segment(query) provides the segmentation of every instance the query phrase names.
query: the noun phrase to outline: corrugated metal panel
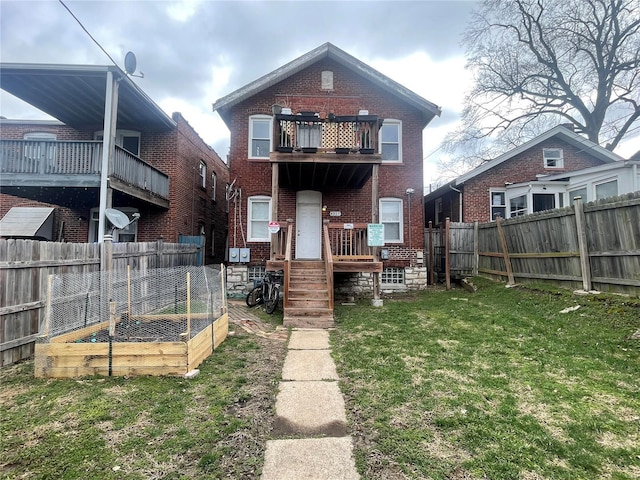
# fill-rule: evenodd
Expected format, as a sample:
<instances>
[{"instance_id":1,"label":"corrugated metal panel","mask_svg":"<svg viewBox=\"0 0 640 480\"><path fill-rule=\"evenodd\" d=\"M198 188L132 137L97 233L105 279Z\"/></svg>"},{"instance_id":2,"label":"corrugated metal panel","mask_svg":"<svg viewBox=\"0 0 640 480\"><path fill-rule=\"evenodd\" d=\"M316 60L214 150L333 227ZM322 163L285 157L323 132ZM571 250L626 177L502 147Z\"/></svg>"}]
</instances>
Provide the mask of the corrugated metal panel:
<instances>
[{"instance_id":1,"label":"corrugated metal panel","mask_svg":"<svg viewBox=\"0 0 640 480\"><path fill-rule=\"evenodd\" d=\"M0 221L0 236L5 237L40 237L48 240L52 239L53 212L55 208L47 207L12 207Z\"/></svg>"}]
</instances>

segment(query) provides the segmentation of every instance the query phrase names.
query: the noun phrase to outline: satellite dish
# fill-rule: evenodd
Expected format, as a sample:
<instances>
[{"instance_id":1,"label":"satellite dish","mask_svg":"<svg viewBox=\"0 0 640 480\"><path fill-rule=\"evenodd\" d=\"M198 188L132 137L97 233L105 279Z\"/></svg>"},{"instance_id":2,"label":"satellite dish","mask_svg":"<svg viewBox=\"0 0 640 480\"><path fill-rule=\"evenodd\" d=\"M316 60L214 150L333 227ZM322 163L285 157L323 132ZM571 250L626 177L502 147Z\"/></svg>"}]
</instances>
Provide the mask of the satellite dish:
<instances>
[{"instance_id":1,"label":"satellite dish","mask_svg":"<svg viewBox=\"0 0 640 480\"><path fill-rule=\"evenodd\" d=\"M135 73L137 66L137 60L135 55L133 52L129 51L125 56L124 64L125 66L125 72L130 75L132 75Z\"/></svg>"},{"instance_id":2,"label":"satellite dish","mask_svg":"<svg viewBox=\"0 0 640 480\"><path fill-rule=\"evenodd\" d=\"M111 208L105 210L105 215L106 217L116 229L122 229L129 225L130 221L127 215L121 211Z\"/></svg>"}]
</instances>

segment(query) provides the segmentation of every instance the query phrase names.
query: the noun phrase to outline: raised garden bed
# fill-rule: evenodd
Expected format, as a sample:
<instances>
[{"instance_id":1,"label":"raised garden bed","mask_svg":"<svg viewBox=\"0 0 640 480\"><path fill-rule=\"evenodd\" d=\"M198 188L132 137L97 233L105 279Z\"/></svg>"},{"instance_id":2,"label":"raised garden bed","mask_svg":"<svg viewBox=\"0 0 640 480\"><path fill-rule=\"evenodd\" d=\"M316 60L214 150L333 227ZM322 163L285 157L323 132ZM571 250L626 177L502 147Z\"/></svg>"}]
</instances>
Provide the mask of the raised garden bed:
<instances>
[{"instance_id":1,"label":"raised garden bed","mask_svg":"<svg viewBox=\"0 0 640 480\"><path fill-rule=\"evenodd\" d=\"M114 334L109 342L109 322L103 322L51 338L49 343L36 344L35 353L35 376L39 378L67 378L98 375L107 376L173 375L182 376L194 369L205 359L225 340L228 332L228 314L224 313L211 324L206 314L193 314L188 323L184 314L144 315L121 319L115 325ZM195 327L196 322L206 322L208 326L190 339L189 329ZM145 323L146 338L142 338L137 326ZM170 332L181 331L177 336ZM153 335L149 336L150 325Z\"/></svg>"}]
</instances>

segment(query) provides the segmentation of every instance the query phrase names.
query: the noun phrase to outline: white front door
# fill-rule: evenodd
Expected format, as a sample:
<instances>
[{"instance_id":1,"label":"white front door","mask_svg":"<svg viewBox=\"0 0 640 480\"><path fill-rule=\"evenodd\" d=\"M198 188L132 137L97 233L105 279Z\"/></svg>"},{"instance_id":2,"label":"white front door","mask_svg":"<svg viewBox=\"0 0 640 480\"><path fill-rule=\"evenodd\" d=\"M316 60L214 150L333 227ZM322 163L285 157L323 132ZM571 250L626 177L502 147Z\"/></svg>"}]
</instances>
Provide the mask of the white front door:
<instances>
[{"instance_id":1,"label":"white front door","mask_svg":"<svg viewBox=\"0 0 640 480\"><path fill-rule=\"evenodd\" d=\"M321 259L322 217L322 196L321 192L311 191L297 191L296 200L296 259Z\"/></svg>"}]
</instances>

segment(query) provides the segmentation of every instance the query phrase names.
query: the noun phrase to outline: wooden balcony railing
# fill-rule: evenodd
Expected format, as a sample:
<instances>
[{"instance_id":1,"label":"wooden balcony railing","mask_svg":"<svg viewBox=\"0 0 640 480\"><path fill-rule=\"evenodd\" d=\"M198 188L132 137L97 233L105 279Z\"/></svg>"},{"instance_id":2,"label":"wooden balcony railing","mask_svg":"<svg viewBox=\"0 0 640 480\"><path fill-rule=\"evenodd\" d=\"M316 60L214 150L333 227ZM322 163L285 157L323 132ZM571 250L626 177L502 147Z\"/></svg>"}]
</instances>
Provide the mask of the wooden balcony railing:
<instances>
[{"instance_id":1,"label":"wooden balcony railing","mask_svg":"<svg viewBox=\"0 0 640 480\"><path fill-rule=\"evenodd\" d=\"M275 125L276 151L285 152L300 151L304 153L333 152L340 154L356 153L373 154L378 151L378 134L383 120L376 115L335 116L331 114L326 118L321 118L315 114L305 112L301 114L291 115L277 114Z\"/></svg>"},{"instance_id":2,"label":"wooden balcony railing","mask_svg":"<svg viewBox=\"0 0 640 480\"><path fill-rule=\"evenodd\" d=\"M326 226L328 239L324 241L329 243L330 251L334 261L372 261L376 259L373 252L373 247L368 246L367 231L367 223L361 223L347 224L339 223L330 223Z\"/></svg>"},{"instance_id":3,"label":"wooden balcony railing","mask_svg":"<svg viewBox=\"0 0 640 480\"><path fill-rule=\"evenodd\" d=\"M102 159L102 141L52 141L30 140L0 140L0 172L7 174L74 175L100 175ZM150 192L164 198L168 198L169 192L169 177L143 160L120 147L116 145L114 158L109 175L133 186Z\"/></svg>"}]
</instances>

